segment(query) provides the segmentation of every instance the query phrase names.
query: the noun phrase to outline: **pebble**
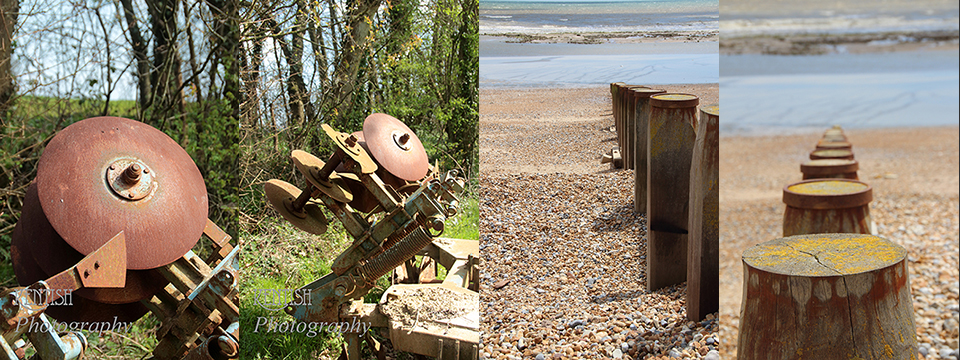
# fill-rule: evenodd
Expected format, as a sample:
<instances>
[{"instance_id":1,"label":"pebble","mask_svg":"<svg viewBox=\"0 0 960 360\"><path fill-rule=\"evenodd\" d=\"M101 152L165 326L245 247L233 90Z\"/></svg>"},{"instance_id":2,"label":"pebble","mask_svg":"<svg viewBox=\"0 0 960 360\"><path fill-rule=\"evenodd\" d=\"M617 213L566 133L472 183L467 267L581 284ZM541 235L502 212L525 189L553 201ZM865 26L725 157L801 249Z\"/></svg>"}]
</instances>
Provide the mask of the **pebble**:
<instances>
[{"instance_id":1,"label":"pebble","mask_svg":"<svg viewBox=\"0 0 960 360\"><path fill-rule=\"evenodd\" d=\"M638 359L653 357L701 358L719 345L709 345L703 339L716 338L720 323L716 313L701 321L687 320L685 307L686 285L680 284L649 292L645 290L645 263L640 256L646 253L646 216L633 214L633 171L590 174L588 181L582 174L548 174L494 175L480 174L481 211L498 215L480 217L483 271L496 281L509 280L509 284L498 290L491 290L491 281L484 281L481 288L481 353L492 353L496 359L514 356L529 358L541 353L544 359L560 356L568 359L612 357Z\"/></svg>"}]
</instances>

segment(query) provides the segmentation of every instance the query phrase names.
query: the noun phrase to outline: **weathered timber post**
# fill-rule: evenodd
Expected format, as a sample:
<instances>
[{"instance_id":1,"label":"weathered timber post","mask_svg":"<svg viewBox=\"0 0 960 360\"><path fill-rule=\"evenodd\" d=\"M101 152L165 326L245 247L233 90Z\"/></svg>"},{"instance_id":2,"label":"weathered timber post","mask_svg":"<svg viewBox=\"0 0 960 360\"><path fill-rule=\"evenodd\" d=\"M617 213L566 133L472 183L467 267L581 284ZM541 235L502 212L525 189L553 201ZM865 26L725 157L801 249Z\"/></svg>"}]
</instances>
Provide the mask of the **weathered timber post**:
<instances>
[{"instance_id":1,"label":"weathered timber post","mask_svg":"<svg viewBox=\"0 0 960 360\"><path fill-rule=\"evenodd\" d=\"M621 89L625 84L622 82L611 83L611 95L616 137L616 145L622 149L621 136L622 132L621 123L621 114L622 110L621 101Z\"/></svg>"},{"instance_id":2,"label":"weathered timber post","mask_svg":"<svg viewBox=\"0 0 960 360\"><path fill-rule=\"evenodd\" d=\"M829 141L821 139L816 146L816 150L847 150L852 152L852 144L848 142L844 141Z\"/></svg>"},{"instance_id":3,"label":"weathered timber post","mask_svg":"<svg viewBox=\"0 0 960 360\"><path fill-rule=\"evenodd\" d=\"M872 188L865 183L856 180L842 179L811 179L788 185L783 190L783 201L787 206L784 213L783 228L783 236L825 233L850 233L867 234L871 233L870 226L869 204L872 200Z\"/></svg>"},{"instance_id":4,"label":"weathered timber post","mask_svg":"<svg viewBox=\"0 0 960 360\"><path fill-rule=\"evenodd\" d=\"M625 93L626 97L625 102L624 133L624 139L625 145L622 149L622 153L624 162L624 169L635 169L636 149L636 106L638 99L636 90L648 88L645 86L629 86Z\"/></svg>"},{"instance_id":5,"label":"weathered timber post","mask_svg":"<svg viewBox=\"0 0 960 360\"><path fill-rule=\"evenodd\" d=\"M836 159L821 159L817 160L810 160L801 164L800 168L803 175L803 180L814 179L837 178L858 180L858 163L856 160Z\"/></svg>"},{"instance_id":6,"label":"weathered timber post","mask_svg":"<svg viewBox=\"0 0 960 360\"><path fill-rule=\"evenodd\" d=\"M772 359L915 359L918 353L916 332L905 250L900 246L878 236L853 234L813 234L782 238L760 244L746 250L742 259L744 270L743 297L741 305L737 358L741 360Z\"/></svg>"},{"instance_id":7,"label":"weathered timber post","mask_svg":"<svg viewBox=\"0 0 960 360\"><path fill-rule=\"evenodd\" d=\"M825 131L822 140L829 141L834 142L832 141L846 142L847 138L844 133L842 129L839 125L836 125L831 128Z\"/></svg>"},{"instance_id":8,"label":"weathered timber post","mask_svg":"<svg viewBox=\"0 0 960 360\"><path fill-rule=\"evenodd\" d=\"M647 290L651 291L686 281L686 275L690 166L692 159L693 145L696 135L694 130L697 119L697 107L699 100L696 96L687 94L664 93L650 96L650 107L648 151L648 160L647 219L648 223L646 268Z\"/></svg>"},{"instance_id":9,"label":"weathered timber post","mask_svg":"<svg viewBox=\"0 0 960 360\"><path fill-rule=\"evenodd\" d=\"M811 160L826 159L844 159L853 160L854 156L851 150L835 149L830 149L828 150L815 150L811 152L809 156Z\"/></svg>"},{"instance_id":10,"label":"weathered timber post","mask_svg":"<svg viewBox=\"0 0 960 360\"><path fill-rule=\"evenodd\" d=\"M719 254L718 250L719 240L719 146L719 105L715 104L701 108L691 165L690 180L690 201L687 270L687 285L686 304L687 318L692 321L701 321L707 314L717 312L719 308Z\"/></svg>"},{"instance_id":11,"label":"weathered timber post","mask_svg":"<svg viewBox=\"0 0 960 360\"><path fill-rule=\"evenodd\" d=\"M650 110L650 96L666 92L664 90L647 88L634 89L637 96L636 114L636 134L635 163L634 167L635 171L635 186L634 209L637 214L645 214L647 211L647 176L648 160L647 155L648 134Z\"/></svg>"}]
</instances>

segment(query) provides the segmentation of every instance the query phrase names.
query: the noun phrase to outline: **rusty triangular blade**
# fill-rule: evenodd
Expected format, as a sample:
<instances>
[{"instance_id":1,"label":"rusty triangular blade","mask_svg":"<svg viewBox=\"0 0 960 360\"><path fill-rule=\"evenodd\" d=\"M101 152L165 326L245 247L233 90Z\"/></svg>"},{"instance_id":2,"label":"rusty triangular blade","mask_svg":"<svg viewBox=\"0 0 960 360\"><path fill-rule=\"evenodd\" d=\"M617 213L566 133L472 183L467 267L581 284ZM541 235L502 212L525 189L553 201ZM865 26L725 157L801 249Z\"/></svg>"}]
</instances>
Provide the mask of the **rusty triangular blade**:
<instances>
[{"instance_id":1,"label":"rusty triangular blade","mask_svg":"<svg viewBox=\"0 0 960 360\"><path fill-rule=\"evenodd\" d=\"M82 259L76 266L77 273L82 283L83 287L92 288L121 288L125 286L126 278L127 260L126 243L124 233L122 230L110 240L98 249L92 252Z\"/></svg>"}]
</instances>

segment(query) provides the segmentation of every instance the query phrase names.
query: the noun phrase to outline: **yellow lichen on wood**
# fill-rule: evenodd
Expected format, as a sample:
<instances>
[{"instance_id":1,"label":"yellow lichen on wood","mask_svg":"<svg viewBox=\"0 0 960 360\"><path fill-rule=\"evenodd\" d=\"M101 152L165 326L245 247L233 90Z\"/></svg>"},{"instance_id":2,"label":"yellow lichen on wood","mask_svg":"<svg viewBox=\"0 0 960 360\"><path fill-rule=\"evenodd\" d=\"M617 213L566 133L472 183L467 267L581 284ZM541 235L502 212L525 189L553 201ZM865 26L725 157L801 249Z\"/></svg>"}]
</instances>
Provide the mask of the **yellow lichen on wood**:
<instances>
[{"instance_id":1,"label":"yellow lichen on wood","mask_svg":"<svg viewBox=\"0 0 960 360\"><path fill-rule=\"evenodd\" d=\"M881 269L901 261L905 256L905 250L898 245L877 236L853 234L814 234L789 237L775 240L755 246L744 252L743 258L745 263L755 268L776 273L803 276L831 276L856 274Z\"/></svg>"},{"instance_id":2,"label":"yellow lichen on wood","mask_svg":"<svg viewBox=\"0 0 960 360\"><path fill-rule=\"evenodd\" d=\"M657 99L663 100L678 101L683 101L696 99L696 96L691 95L687 94L664 94L660 95L653 95Z\"/></svg>"},{"instance_id":3,"label":"yellow lichen on wood","mask_svg":"<svg viewBox=\"0 0 960 360\"><path fill-rule=\"evenodd\" d=\"M836 195L851 194L861 192L867 190L868 186L862 183L848 181L828 180L823 181L818 181L796 184L788 187L787 190L798 194L819 195Z\"/></svg>"}]
</instances>

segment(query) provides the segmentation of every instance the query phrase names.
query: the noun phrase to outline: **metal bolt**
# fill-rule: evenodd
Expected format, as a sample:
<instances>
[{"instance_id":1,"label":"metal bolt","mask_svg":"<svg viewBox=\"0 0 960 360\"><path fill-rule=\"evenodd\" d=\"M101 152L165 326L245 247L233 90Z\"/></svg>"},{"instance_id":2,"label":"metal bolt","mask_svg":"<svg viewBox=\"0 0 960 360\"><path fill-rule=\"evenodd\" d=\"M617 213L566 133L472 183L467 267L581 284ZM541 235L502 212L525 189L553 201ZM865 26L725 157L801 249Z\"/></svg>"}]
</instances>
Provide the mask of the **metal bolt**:
<instances>
[{"instance_id":1,"label":"metal bolt","mask_svg":"<svg viewBox=\"0 0 960 360\"><path fill-rule=\"evenodd\" d=\"M335 288L334 292L336 296L341 297L345 295L346 290L344 286L343 285L339 285Z\"/></svg>"},{"instance_id":2,"label":"metal bolt","mask_svg":"<svg viewBox=\"0 0 960 360\"><path fill-rule=\"evenodd\" d=\"M349 137L346 138L345 143L346 143L348 147L352 147L357 144L358 139L354 134L350 134Z\"/></svg>"},{"instance_id":3,"label":"metal bolt","mask_svg":"<svg viewBox=\"0 0 960 360\"><path fill-rule=\"evenodd\" d=\"M399 141L400 145L406 145L410 138L410 136L408 133L404 133L404 134L400 136Z\"/></svg>"},{"instance_id":4,"label":"metal bolt","mask_svg":"<svg viewBox=\"0 0 960 360\"><path fill-rule=\"evenodd\" d=\"M123 174L123 181L130 185L136 184L140 179L142 171L142 167L138 164L134 163L125 170Z\"/></svg>"}]
</instances>

